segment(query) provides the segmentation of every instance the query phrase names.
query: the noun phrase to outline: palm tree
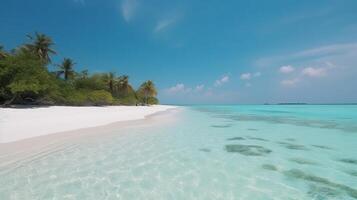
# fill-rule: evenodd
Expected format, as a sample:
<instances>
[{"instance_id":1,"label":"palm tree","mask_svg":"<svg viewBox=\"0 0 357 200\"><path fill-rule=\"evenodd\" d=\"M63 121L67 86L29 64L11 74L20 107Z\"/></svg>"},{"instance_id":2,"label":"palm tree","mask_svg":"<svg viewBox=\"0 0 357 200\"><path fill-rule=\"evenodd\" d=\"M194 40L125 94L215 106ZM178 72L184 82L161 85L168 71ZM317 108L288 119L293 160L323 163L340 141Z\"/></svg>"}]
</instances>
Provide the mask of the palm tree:
<instances>
[{"instance_id":1,"label":"palm tree","mask_svg":"<svg viewBox=\"0 0 357 200\"><path fill-rule=\"evenodd\" d=\"M56 52L50 47L54 45L54 44L51 38L45 35L46 34L41 34L36 32L34 37L30 35L27 35L27 37L33 42L29 44L25 44L24 48L28 50L33 53L46 63L51 63L50 54L56 54Z\"/></svg>"},{"instance_id":2,"label":"palm tree","mask_svg":"<svg viewBox=\"0 0 357 200\"><path fill-rule=\"evenodd\" d=\"M59 65L56 65L59 67L59 71L57 71L57 75L58 77L62 75L62 74L64 75L64 79L67 81L69 77L74 75L75 71L74 72L73 68L76 63L72 62L74 61L68 58L64 58L63 62Z\"/></svg>"},{"instance_id":3,"label":"palm tree","mask_svg":"<svg viewBox=\"0 0 357 200\"><path fill-rule=\"evenodd\" d=\"M131 85L129 83L129 76L125 75L118 77L117 86L117 88L119 95L126 95L129 91L130 90L132 89Z\"/></svg>"},{"instance_id":4,"label":"palm tree","mask_svg":"<svg viewBox=\"0 0 357 200\"><path fill-rule=\"evenodd\" d=\"M88 77L88 70L86 69L87 70L83 70L78 74L79 78L83 79L87 79Z\"/></svg>"},{"instance_id":5,"label":"palm tree","mask_svg":"<svg viewBox=\"0 0 357 200\"><path fill-rule=\"evenodd\" d=\"M2 59L6 57L7 55L7 54L4 49L2 45L0 45L0 59Z\"/></svg>"},{"instance_id":6,"label":"palm tree","mask_svg":"<svg viewBox=\"0 0 357 200\"><path fill-rule=\"evenodd\" d=\"M138 93L144 97L144 101L147 105L148 103L149 97L155 97L157 95L157 91L153 82L154 81L149 80L145 82L140 86L140 87L138 91Z\"/></svg>"},{"instance_id":7,"label":"palm tree","mask_svg":"<svg viewBox=\"0 0 357 200\"><path fill-rule=\"evenodd\" d=\"M111 72L104 74L104 82L106 83L109 90L113 95L114 90L114 86L116 81L116 77L114 72Z\"/></svg>"}]
</instances>

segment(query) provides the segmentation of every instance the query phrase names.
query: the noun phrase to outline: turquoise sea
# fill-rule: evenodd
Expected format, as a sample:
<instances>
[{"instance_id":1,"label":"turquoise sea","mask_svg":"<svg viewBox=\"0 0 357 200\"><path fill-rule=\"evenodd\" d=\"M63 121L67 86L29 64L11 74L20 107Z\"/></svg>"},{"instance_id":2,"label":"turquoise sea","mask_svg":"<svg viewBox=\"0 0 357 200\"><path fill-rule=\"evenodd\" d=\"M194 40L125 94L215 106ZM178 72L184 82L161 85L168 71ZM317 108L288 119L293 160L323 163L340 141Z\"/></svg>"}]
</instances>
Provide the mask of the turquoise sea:
<instances>
[{"instance_id":1,"label":"turquoise sea","mask_svg":"<svg viewBox=\"0 0 357 200\"><path fill-rule=\"evenodd\" d=\"M271 199L292 200L329 199L348 200L357 199L357 105L235 105L233 106L185 106L172 114L163 114L164 118L174 115L174 119L167 123L158 116L156 122L113 130L108 134L99 134L74 140L69 140L39 154L33 155L21 161L0 165L0 199L94 199L98 200L111 199L150 199L154 200L167 199L187 200L194 199L218 199L227 200L232 199L265 200Z\"/></svg>"}]
</instances>

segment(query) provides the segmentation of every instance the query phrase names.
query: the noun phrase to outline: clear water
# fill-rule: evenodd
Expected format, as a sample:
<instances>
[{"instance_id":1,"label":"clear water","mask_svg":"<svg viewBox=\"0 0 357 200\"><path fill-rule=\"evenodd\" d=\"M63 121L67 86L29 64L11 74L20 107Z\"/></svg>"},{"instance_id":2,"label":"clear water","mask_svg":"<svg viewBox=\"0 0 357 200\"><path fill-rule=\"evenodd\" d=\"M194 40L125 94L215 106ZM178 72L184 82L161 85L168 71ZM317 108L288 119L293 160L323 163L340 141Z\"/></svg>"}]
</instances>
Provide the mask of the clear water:
<instances>
[{"instance_id":1,"label":"clear water","mask_svg":"<svg viewBox=\"0 0 357 200\"><path fill-rule=\"evenodd\" d=\"M357 106L349 105L315 105L283 106L254 105L244 106L199 106L185 107L174 123L158 125L149 125L118 130L114 133L83 139L79 142L68 141L60 146L38 155L34 155L24 161L5 165L0 168L0 199L162 199L244 199L255 200L278 199L286 200L293 199L357 199Z\"/></svg>"}]
</instances>

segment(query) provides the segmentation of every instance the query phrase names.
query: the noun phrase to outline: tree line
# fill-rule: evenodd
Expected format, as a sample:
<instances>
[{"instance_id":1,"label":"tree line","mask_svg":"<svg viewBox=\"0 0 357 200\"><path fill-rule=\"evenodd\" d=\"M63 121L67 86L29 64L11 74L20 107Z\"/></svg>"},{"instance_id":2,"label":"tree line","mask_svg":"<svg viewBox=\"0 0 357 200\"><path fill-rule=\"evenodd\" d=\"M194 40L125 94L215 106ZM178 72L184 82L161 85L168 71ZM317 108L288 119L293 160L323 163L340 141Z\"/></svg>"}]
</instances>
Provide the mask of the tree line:
<instances>
[{"instance_id":1,"label":"tree line","mask_svg":"<svg viewBox=\"0 0 357 200\"><path fill-rule=\"evenodd\" d=\"M75 70L76 63L70 58L64 58L61 64L52 64L51 56L56 55L56 51L53 49L54 43L51 38L43 34L36 33L32 36L28 34L29 43L24 44L10 51L6 51L0 44L0 105L7 106L14 104L49 105L98 106L103 105L145 105L158 103L157 92L153 81L149 80L142 83L136 91L129 82L129 77L126 75L117 76L114 72L89 74L88 70L78 71ZM57 70L51 71L47 68L51 65L56 66Z\"/></svg>"}]
</instances>

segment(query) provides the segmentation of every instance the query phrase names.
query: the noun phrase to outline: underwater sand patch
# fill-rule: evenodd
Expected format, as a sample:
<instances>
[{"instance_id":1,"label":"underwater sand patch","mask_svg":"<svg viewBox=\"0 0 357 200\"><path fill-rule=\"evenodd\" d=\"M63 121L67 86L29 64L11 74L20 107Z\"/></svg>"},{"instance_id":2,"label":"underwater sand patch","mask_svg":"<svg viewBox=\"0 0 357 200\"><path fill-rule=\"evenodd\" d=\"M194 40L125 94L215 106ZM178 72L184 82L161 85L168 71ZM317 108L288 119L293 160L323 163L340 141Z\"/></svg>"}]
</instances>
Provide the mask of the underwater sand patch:
<instances>
[{"instance_id":1,"label":"underwater sand patch","mask_svg":"<svg viewBox=\"0 0 357 200\"><path fill-rule=\"evenodd\" d=\"M261 146L255 145L245 145L235 144L225 145L225 150L230 153L238 153L247 156L264 156L272 152L272 150L265 148Z\"/></svg>"}]
</instances>

